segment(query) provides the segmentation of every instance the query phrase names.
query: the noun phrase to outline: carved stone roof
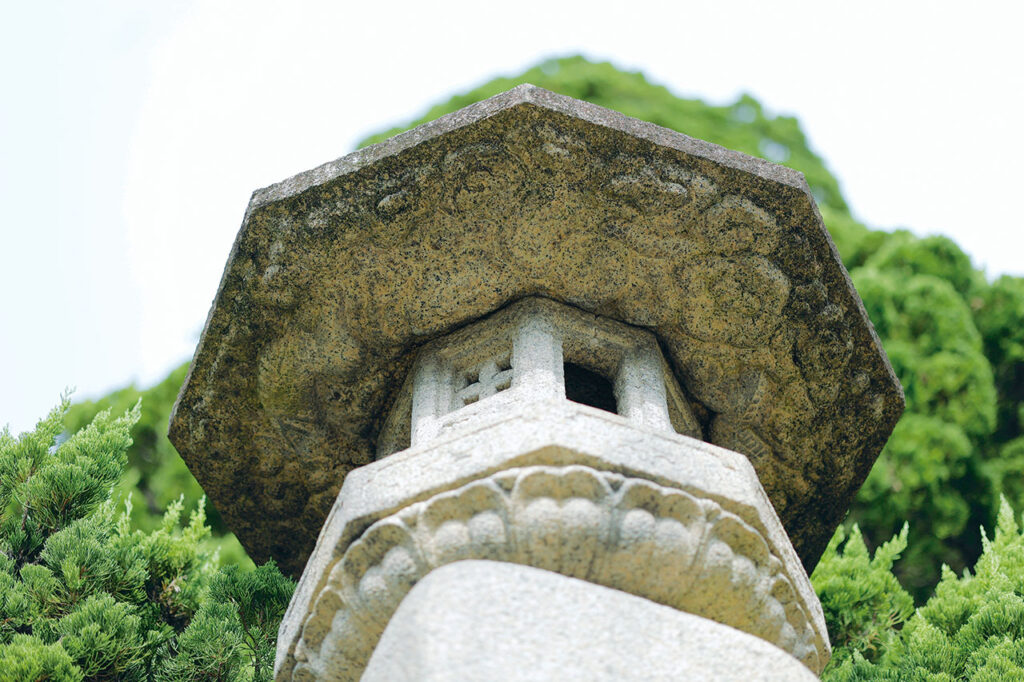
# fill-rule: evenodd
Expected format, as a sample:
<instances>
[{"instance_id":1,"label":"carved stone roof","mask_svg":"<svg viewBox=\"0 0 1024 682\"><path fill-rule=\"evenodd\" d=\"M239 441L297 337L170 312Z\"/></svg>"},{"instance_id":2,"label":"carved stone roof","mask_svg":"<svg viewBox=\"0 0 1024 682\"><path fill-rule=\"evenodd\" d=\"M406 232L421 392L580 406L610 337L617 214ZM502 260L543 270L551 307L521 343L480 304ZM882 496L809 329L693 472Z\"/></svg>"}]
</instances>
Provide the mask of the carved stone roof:
<instances>
[{"instance_id":1,"label":"carved stone roof","mask_svg":"<svg viewBox=\"0 0 1024 682\"><path fill-rule=\"evenodd\" d=\"M903 394L800 173L534 86L522 86L254 193L243 220L191 368L171 419L170 438L254 560L274 557L287 572L299 573L348 470L372 460L381 423L420 345L525 296L543 296L654 331L691 402L708 441L748 455L807 568L812 568L903 410Z\"/></svg>"}]
</instances>

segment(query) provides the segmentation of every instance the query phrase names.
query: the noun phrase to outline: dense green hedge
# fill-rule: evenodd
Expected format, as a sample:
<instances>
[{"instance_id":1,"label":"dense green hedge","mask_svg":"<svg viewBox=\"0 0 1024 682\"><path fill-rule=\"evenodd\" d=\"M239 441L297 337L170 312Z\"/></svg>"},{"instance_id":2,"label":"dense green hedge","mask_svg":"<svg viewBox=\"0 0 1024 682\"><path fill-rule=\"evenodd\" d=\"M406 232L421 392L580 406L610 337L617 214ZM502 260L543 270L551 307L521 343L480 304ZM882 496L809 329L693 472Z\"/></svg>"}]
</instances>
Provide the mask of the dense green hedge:
<instances>
[{"instance_id":1,"label":"dense green hedge","mask_svg":"<svg viewBox=\"0 0 1024 682\"><path fill-rule=\"evenodd\" d=\"M219 570L217 556L204 541L210 533L201 498L182 527L183 502L171 502L156 528L146 531L133 529L130 499L121 510L112 498L113 488L124 473L131 429L141 418L138 404L118 417L102 411L85 427L63 439L65 403L32 431L14 439L6 430L0 432L0 682L98 680L270 680L277 627L295 586L271 564L244 573L235 565Z\"/></svg>"},{"instance_id":2,"label":"dense green hedge","mask_svg":"<svg viewBox=\"0 0 1024 682\"><path fill-rule=\"evenodd\" d=\"M844 532L838 533L812 577L823 606L834 649L833 659L822 678L828 682L887 680L906 682L1003 682L1024 680L1024 535L1009 504L1003 499L993 537L982 536L983 551L974 569L959 577L947 567L943 569L941 581L926 604L914 612L912 598L895 579L889 568L906 544L906 531L877 549L872 558L855 525L843 548Z\"/></svg>"}]
</instances>

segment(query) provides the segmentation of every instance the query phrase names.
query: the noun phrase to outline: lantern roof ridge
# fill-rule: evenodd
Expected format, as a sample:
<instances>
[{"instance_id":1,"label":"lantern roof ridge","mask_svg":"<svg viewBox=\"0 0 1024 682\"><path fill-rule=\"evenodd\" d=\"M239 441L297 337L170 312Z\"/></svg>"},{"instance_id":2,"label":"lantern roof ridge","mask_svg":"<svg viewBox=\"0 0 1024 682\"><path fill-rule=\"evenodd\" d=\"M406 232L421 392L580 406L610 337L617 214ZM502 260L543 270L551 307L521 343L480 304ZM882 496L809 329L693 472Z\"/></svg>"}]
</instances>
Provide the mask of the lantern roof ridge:
<instances>
[{"instance_id":1,"label":"lantern roof ridge","mask_svg":"<svg viewBox=\"0 0 1024 682\"><path fill-rule=\"evenodd\" d=\"M363 148L255 191L249 205L254 208L295 195L403 151L427 140L475 123L502 111L524 105L530 105L569 115L696 156L803 190L810 196L810 189L802 172L797 170L696 138L660 125L630 117L611 109L556 93L526 82L509 90L440 117L375 144Z\"/></svg>"}]
</instances>

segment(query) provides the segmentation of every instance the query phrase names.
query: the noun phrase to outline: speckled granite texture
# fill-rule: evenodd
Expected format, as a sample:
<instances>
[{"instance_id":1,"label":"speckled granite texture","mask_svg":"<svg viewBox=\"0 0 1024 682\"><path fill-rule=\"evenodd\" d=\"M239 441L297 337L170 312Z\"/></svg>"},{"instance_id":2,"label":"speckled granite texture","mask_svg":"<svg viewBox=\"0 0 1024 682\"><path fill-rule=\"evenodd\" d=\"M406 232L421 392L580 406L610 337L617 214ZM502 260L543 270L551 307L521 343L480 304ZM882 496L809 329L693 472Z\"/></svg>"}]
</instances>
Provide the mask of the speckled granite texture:
<instances>
[{"instance_id":1,"label":"speckled granite texture","mask_svg":"<svg viewBox=\"0 0 1024 682\"><path fill-rule=\"evenodd\" d=\"M253 194L171 422L170 438L255 561L274 557L287 572L299 574L348 470L373 460L380 424L411 365L418 346L525 296L540 295L653 331L657 336L710 441L748 455L807 568L812 568L903 409L903 394L825 229L801 173L531 86L522 86Z\"/></svg>"}]
</instances>

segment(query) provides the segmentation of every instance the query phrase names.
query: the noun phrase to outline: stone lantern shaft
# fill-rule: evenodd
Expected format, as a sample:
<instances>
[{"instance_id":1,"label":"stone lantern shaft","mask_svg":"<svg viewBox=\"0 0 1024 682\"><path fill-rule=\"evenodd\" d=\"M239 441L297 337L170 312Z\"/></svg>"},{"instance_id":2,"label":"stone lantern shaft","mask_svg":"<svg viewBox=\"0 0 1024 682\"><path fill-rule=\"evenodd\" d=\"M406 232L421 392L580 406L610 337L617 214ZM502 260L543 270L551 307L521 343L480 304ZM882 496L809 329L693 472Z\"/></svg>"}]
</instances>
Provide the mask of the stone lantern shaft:
<instances>
[{"instance_id":1,"label":"stone lantern shaft","mask_svg":"<svg viewBox=\"0 0 1024 682\"><path fill-rule=\"evenodd\" d=\"M903 395L823 225L802 175L786 169L525 85L254 194L171 425L172 440L254 558L272 556L301 579L278 636L276 680L814 679L831 655L823 615L807 576L902 410Z\"/></svg>"}]
</instances>

